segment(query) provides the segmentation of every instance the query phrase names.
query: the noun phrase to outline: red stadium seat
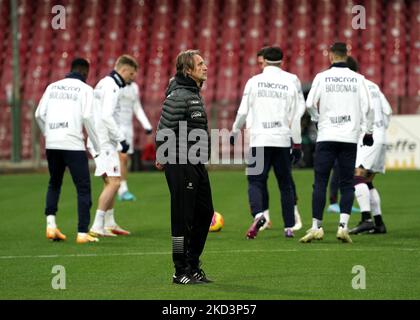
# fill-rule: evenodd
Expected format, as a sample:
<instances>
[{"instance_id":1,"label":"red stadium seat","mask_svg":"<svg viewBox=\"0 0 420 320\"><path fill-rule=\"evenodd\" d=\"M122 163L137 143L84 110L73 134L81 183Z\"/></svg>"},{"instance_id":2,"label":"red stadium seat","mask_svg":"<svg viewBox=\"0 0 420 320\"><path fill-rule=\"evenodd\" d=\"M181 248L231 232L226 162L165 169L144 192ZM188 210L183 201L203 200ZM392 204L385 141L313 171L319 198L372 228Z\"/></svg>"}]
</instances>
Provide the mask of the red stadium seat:
<instances>
[{"instance_id":1,"label":"red stadium seat","mask_svg":"<svg viewBox=\"0 0 420 320\"><path fill-rule=\"evenodd\" d=\"M176 55L181 51L192 49L195 32L194 26L196 25L196 12L197 2L193 0L180 0L177 7L177 20L175 26L177 31L175 34L174 51L172 57Z\"/></svg>"},{"instance_id":2,"label":"red stadium seat","mask_svg":"<svg viewBox=\"0 0 420 320\"><path fill-rule=\"evenodd\" d=\"M307 0L208 0L204 1L188 0L64 0L57 2L66 7L66 30L51 29L51 7L57 3L52 0L38 1L18 0L21 80L23 98L36 103L48 83L62 78L69 70L71 60L76 56L88 58L92 64L88 83L93 85L113 68L116 58L123 53L132 54L140 64L138 80L146 107L150 104L159 108L169 79L174 73L174 60L179 51L189 48L199 49L208 66L208 79L203 88L202 93L208 106L223 104L238 106L245 83L251 76L259 71L255 63L256 52L264 45L279 45L284 51L283 68L298 75L303 83L311 82L315 74L329 67L328 47L335 41L346 41L351 54L359 61L361 73L379 85L388 94L396 97L396 109L404 95L415 98L419 94L420 36L419 16L420 2L413 0L321 0L317 1ZM11 68L12 47L10 27L10 0L0 0L0 66L2 70L0 77L0 101L6 99L11 87L13 72ZM354 5L363 5L366 9L366 30L353 30L352 25L354 14L350 11ZM399 111L412 113L417 108L407 102ZM145 139L142 135L139 141L141 147Z\"/></svg>"},{"instance_id":3,"label":"red stadium seat","mask_svg":"<svg viewBox=\"0 0 420 320\"><path fill-rule=\"evenodd\" d=\"M270 0L268 3L269 12L268 25L269 34L268 45L275 45L279 46L285 50L288 46L288 31L290 24L288 18L288 13L290 9L288 1L284 0Z\"/></svg>"}]
</instances>

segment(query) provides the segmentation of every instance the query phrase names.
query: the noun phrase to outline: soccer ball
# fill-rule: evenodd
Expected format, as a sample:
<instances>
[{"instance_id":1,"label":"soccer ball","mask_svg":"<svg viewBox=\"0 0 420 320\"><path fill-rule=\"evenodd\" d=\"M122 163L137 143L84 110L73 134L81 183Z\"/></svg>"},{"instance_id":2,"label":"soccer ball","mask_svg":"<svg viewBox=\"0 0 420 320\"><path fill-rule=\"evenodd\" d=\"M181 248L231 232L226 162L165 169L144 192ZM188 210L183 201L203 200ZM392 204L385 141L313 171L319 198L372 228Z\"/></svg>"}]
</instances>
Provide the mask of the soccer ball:
<instances>
[{"instance_id":1,"label":"soccer ball","mask_svg":"<svg viewBox=\"0 0 420 320\"><path fill-rule=\"evenodd\" d=\"M224 221L223 217L220 213L216 212L215 211L210 225L209 231L212 232L217 232L221 231L224 226Z\"/></svg>"}]
</instances>

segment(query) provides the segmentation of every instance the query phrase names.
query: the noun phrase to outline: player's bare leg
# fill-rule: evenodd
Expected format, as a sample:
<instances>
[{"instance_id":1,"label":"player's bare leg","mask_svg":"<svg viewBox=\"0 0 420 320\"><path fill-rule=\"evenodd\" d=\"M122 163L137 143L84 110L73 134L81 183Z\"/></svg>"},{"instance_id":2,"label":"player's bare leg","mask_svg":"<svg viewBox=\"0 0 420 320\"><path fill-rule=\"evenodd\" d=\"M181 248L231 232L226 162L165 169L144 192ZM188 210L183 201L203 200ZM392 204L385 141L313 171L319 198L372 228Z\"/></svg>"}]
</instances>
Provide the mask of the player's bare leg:
<instances>
[{"instance_id":1,"label":"player's bare leg","mask_svg":"<svg viewBox=\"0 0 420 320\"><path fill-rule=\"evenodd\" d=\"M104 183L104 187L102 192L98 200L98 209L97 209L94 223L90 231L92 235L105 236L115 236L112 232L106 230L105 225L106 215L109 210L113 208L114 199L120 185L120 177L110 177L104 176L103 179Z\"/></svg>"}]
</instances>

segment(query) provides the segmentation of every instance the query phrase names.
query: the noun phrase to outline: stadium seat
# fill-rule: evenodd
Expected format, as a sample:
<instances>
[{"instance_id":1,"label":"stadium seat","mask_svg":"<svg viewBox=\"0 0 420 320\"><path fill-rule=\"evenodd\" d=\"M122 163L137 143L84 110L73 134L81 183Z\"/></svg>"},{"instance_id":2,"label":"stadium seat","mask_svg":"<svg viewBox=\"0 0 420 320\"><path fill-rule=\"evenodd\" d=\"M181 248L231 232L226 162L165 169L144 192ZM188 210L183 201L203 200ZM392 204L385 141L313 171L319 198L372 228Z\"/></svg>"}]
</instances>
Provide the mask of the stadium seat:
<instances>
[{"instance_id":1,"label":"stadium seat","mask_svg":"<svg viewBox=\"0 0 420 320\"><path fill-rule=\"evenodd\" d=\"M161 101L164 97L164 93L168 83L170 75L170 66L169 64L171 60L170 56L171 30L171 22L172 20L168 13L174 11L173 1L169 0L158 0L155 5L153 17L154 16L152 28L153 32L150 44L149 58L147 64L146 78L148 79L144 92L144 98L148 103Z\"/></svg>"},{"instance_id":2,"label":"stadium seat","mask_svg":"<svg viewBox=\"0 0 420 320\"><path fill-rule=\"evenodd\" d=\"M120 53L131 53L141 65L137 79L142 93L142 99L147 110L150 104L159 111L169 79L174 73L174 60L179 51L189 48L199 49L208 66L208 79L204 85L202 93L208 108L226 106L225 112L238 106L245 83L250 76L258 72L255 54L264 45L278 45L284 50L283 69L297 74L303 83L310 83L315 74L329 67L328 48L336 40L347 42L349 53L358 60L361 73L379 85L388 96L392 97L396 112L411 113L419 112L417 108L420 83L420 27L419 23L420 2L413 0L321 0L317 1L305 0L206 0L62 0L58 3L66 7L66 30L51 29L51 7L57 3L52 0L33 1L18 0L21 82L23 98L28 103L36 104L48 83L62 78L69 70L71 59L78 55L90 59L91 67L88 83L93 85L111 70ZM10 96L13 73L11 65L12 53L12 40L10 28L10 0L0 0L0 94L0 103L5 102ZM366 30L353 30L352 25L354 14L350 11L354 5L363 5L366 9ZM146 138L141 128L136 147L142 147ZM231 124L232 118L223 118L223 122ZM30 154L29 149L25 149L26 157Z\"/></svg>"},{"instance_id":3,"label":"stadium seat","mask_svg":"<svg viewBox=\"0 0 420 320\"><path fill-rule=\"evenodd\" d=\"M246 22L244 40L245 41L242 59L242 65L240 69L240 77L241 75L240 87L244 87L247 80L252 76L260 72L260 70L256 60L256 54L265 44L264 37L265 39L265 21L264 14L266 10L264 1L260 0L248 5L247 11L245 11Z\"/></svg>"},{"instance_id":4,"label":"stadium seat","mask_svg":"<svg viewBox=\"0 0 420 320\"><path fill-rule=\"evenodd\" d=\"M193 42L195 34L194 26L196 25L196 12L197 2L193 0L180 0L177 7L177 17L175 27L177 31L175 34L173 51L172 56L176 55L181 51L193 48Z\"/></svg>"},{"instance_id":5,"label":"stadium seat","mask_svg":"<svg viewBox=\"0 0 420 320\"><path fill-rule=\"evenodd\" d=\"M198 47L208 67L208 78L203 87L202 93L208 103L214 100L217 70L217 60L218 56L217 51L217 42L215 41L219 36L219 29L218 31L219 23L218 15L220 8L220 2L216 0L209 0L202 3L200 7L200 17L202 17L199 22Z\"/></svg>"},{"instance_id":6,"label":"stadium seat","mask_svg":"<svg viewBox=\"0 0 420 320\"><path fill-rule=\"evenodd\" d=\"M285 50L288 46L288 32L289 24L288 13L290 9L289 2L286 0L269 0L267 8L271 8L268 12L268 31L268 45L277 45Z\"/></svg>"}]
</instances>

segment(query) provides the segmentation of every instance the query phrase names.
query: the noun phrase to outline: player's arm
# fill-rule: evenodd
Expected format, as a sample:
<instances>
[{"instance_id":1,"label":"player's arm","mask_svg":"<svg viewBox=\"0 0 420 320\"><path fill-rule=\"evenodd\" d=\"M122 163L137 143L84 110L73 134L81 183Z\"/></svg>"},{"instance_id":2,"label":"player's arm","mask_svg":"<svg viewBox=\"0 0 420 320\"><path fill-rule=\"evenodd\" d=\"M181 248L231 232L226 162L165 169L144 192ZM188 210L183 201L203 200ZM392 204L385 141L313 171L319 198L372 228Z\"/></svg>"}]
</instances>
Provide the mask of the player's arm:
<instances>
[{"instance_id":1,"label":"player's arm","mask_svg":"<svg viewBox=\"0 0 420 320\"><path fill-rule=\"evenodd\" d=\"M186 99L174 94L166 98L163 104L161 116L158 125L156 132L156 150L165 142L166 138L174 138L179 131L179 121L186 121L186 115L188 107L188 103Z\"/></svg>"},{"instance_id":2,"label":"player's arm","mask_svg":"<svg viewBox=\"0 0 420 320\"><path fill-rule=\"evenodd\" d=\"M96 133L93 106L93 90L89 87L84 93L82 100L82 114L83 124L85 128L89 138L89 140L95 150L96 154L100 154L100 145L98 137Z\"/></svg>"},{"instance_id":3,"label":"player's arm","mask_svg":"<svg viewBox=\"0 0 420 320\"><path fill-rule=\"evenodd\" d=\"M290 113L291 117L289 120L293 144L298 145L302 144L301 127L301 118L303 114L302 113L301 107L299 99L299 94L297 90L293 90L293 93L291 97L291 111Z\"/></svg>"},{"instance_id":4,"label":"player's arm","mask_svg":"<svg viewBox=\"0 0 420 320\"><path fill-rule=\"evenodd\" d=\"M362 79L362 85L360 93L361 105L361 109L362 113L361 118L361 127L364 132L369 135L373 133L374 116L374 112L372 102L371 95L364 77Z\"/></svg>"},{"instance_id":5,"label":"player's arm","mask_svg":"<svg viewBox=\"0 0 420 320\"><path fill-rule=\"evenodd\" d=\"M298 111L301 115L302 117L306 110L306 108L305 101L301 84L301 82L297 76L296 75L295 82L295 86L297 90L298 100L297 104L298 106Z\"/></svg>"},{"instance_id":6,"label":"player's arm","mask_svg":"<svg viewBox=\"0 0 420 320\"><path fill-rule=\"evenodd\" d=\"M133 105L133 110L136 117L146 131L147 132L151 132L153 128L150 122L145 113L140 100L140 96L138 91L136 88L136 97L135 102Z\"/></svg>"},{"instance_id":7,"label":"player's arm","mask_svg":"<svg viewBox=\"0 0 420 320\"><path fill-rule=\"evenodd\" d=\"M103 124L107 129L109 136L112 141L120 142L126 139L115 121L113 117L115 107L113 104L114 100L113 93L114 88L107 88L103 88L104 92L103 103L101 111L101 119L103 122Z\"/></svg>"},{"instance_id":8,"label":"player's arm","mask_svg":"<svg viewBox=\"0 0 420 320\"><path fill-rule=\"evenodd\" d=\"M382 110L383 116L384 114L384 118L385 124L384 122L384 127L387 128L389 127L390 118L392 114L392 109L388 101L382 92L380 92L380 99Z\"/></svg>"},{"instance_id":9,"label":"player's arm","mask_svg":"<svg viewBox=\"0 0 420 320\"><path fill-rule=\"evenodd\" d=\"M232 127L232 133L235 134L239 132L245 123L249 110L250 103L252 102L252 79L250 79L246 84L240 106L237 112L237 115Z\"/></svg>"},{"instance_id":10,"label":"player's arm","mask_svg":"<svg viewBox=\"0 0 420 320\"><path fill-rule=\"evenodd\" d=\"M35 118L41 131L44 136L45 134L45 126L47 114L49 97L49 88L47 88L43 95L37 108L35 114Z\"/></svg>"},{"instance_id":11,"label":"player's arm","mask_svg":"<svg viewBox=\"0 0 420 320\"><path fill-rule=\"evenodd\" d=\"M320 78L318 74L314 80L311 87L306 103L306 107L310 115L313 122L318 122L319 120L319 108L318 108L321 92Z\"/></svg>"}]
</instances>

